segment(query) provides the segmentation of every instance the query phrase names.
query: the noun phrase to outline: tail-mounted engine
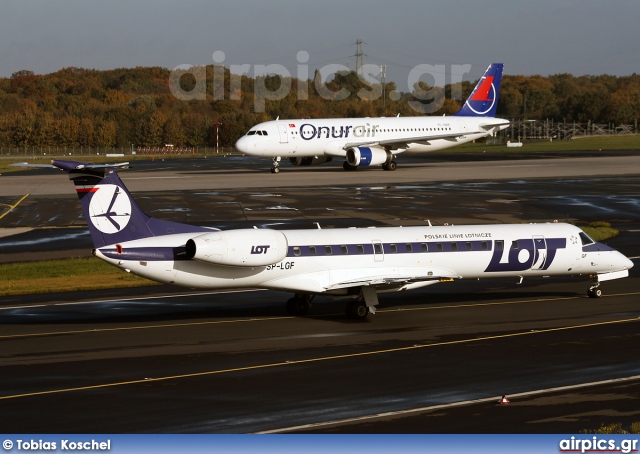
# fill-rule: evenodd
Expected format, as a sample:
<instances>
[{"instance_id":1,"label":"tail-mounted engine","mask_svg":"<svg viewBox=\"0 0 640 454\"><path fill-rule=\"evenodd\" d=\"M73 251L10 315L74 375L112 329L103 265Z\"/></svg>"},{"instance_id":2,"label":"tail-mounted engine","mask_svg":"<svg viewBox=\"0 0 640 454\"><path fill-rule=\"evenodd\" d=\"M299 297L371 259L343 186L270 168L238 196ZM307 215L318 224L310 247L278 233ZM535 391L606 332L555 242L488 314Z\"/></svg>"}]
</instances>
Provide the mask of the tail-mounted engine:
<instances>
[{"instance_id":1,"label":"tail-mounted engine","mask_svg":"<svg viewBox=\"0 0 640 454\"><path fill-rule=\"evenodd\" d=\"M286 237L282 232L268 229L237 229L239 230L218 231L200 235L188 240L186 244L186 254L188 258L220 265L249 267L266 266L281 262L287 255L288 245Z\"/></svg>"}]
</instances>

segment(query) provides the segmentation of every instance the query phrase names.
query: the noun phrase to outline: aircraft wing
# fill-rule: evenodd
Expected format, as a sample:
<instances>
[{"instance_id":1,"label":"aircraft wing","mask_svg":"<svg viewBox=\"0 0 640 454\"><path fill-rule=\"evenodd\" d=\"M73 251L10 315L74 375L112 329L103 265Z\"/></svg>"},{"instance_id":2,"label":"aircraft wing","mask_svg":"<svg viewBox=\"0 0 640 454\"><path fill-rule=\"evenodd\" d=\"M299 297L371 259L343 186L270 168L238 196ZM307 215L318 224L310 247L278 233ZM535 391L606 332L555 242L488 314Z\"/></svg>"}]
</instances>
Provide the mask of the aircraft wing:
<instances>
[{"instance_id":1,"label":"aircraft wing","mask_svg":"<svg viewBox=\"0 0 640 454\"><path fill-rule=\"evenodd\" d=\"M451 271L444 269L436 269L430 268L428 272L423 274L408 274L404 276L397 276L399 275L385 277L379 276L372 276L370 277L364 276L352 279L348 279L325 287L326 291L353 287L368 286L389 288L390 287L400 287L408 284L420 282L435 281L457 279L462 278Z\"/></svg>"},{"instance_id":2,"label":"aircraft wing","mask_svg":"<svg viewBox=\"0 0 640 454\"><path fill-rule=\"evenodd\" d=\"M379 147L384 148L397 154L402 152L409 148L411 143L428 144L431 140L446 139L451 139L451 140L471 134L486 133L486 131L468 131L464 133L455 133L436 135L422 136L418 136L392 139L375 141L359 142L351 142L344 145L341 149L325 151L325 154L336 157L342 157L346 156L346 152L349 148L356 147ZM496 125L487 125L488 128Z\"/></svg>"},{"instance_id":3,"label":"aircraft wing","mask_svg":"<svg viewBox=\"0 0 640 454\"><path fill-rule=\"evenodd\" d=\"M87 169L110 168L129 168L129 162L106 164L95 164L73 161L52 161L52 164L34 164L26 162L23 162L11 164L9 166L19 167L42 168L59 168L63 170L78 170Z\"/></svg>"}]
</instances>

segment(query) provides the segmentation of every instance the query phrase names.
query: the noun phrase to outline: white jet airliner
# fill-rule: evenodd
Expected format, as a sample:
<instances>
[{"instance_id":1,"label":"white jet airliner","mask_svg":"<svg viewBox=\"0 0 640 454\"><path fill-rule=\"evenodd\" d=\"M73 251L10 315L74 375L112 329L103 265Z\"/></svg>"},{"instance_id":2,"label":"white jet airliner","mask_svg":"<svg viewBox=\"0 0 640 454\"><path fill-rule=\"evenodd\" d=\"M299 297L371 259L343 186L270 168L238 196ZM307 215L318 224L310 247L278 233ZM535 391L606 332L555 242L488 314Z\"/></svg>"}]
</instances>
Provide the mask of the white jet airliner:
<instances>
[{"instance_id":1,"label":"white jet airliner","mask_svg":"<svg viewBox=\"0 0 640 454\"><path fill-rule=\"evenodd\" d=\"M564 223L366 228L289 230L253 229L221 230L171 222L149 217L138 206L112 166L68 161L52 161L53 166L65 170L75 185L94 244L94 255L123 270L159 282L200 289L261 288L295 293L286 305L290 314L306 315L313 295L348 298L346 313L353 318L363 319L378 306L378 293L402 291L460 279L539 276L588 275L591 282L588 292L589 297L601 297L600 282L626 277L633 264L627 257L608 246L595 242L579 228Z\"/></svg>"},{"instance_id":2,"label":"white jet airliner","mask_svg":"<svg viewBox=\"0 0 640 454\"><path fill-rule=\"evenodd\" d=\"M494 63L490 65L461 109L452 116L441 116L316 119L277 120L261 123L253 127L235 143L235 149L251 156L269 157L273 158L272 173L278 173L281 158L288 158L293 165L313 165L328 162L335 158L347 158L342 167L346 170L356 170L359 166L382 165L383 170L395 170L397 165L393 158L400 153L426 152L444 149L495 134L509 126L509 121L495 117L503 68L503 64Z\"/></svg>"}]
</instances>

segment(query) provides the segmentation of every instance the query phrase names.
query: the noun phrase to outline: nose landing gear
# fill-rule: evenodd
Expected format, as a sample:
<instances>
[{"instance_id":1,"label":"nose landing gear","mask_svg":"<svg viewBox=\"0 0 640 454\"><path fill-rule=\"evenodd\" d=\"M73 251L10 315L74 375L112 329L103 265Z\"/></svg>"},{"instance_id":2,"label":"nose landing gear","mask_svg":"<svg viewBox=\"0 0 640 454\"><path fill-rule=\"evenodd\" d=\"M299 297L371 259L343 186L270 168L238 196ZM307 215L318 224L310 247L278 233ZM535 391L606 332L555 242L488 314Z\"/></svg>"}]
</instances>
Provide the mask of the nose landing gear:
<instances>
[{"instance_id":1,"label":"nose landing gear","mask_svg":"<svg viewBox=\"0 0 640 454\"><path fill-rule=\"evenodd\" d=\"M595 276L591 276L591 284L592 284L587 293L588 297L593 298L600 298L602 295L602 290L598 287L600 287L600 283L596 274Z\"/></svg>"},{"instance_id":2,"label":"nose landing gear","mask_svg":"<svg viewBox=\"0 0 640 454\"><path fill-rule=\"evenodd\" d=\"M271 160L273 160L273 163L271 169L271 173L275 174L280 172L280 163L281 157L275 157Z\"/></svg>"}]
</instances>

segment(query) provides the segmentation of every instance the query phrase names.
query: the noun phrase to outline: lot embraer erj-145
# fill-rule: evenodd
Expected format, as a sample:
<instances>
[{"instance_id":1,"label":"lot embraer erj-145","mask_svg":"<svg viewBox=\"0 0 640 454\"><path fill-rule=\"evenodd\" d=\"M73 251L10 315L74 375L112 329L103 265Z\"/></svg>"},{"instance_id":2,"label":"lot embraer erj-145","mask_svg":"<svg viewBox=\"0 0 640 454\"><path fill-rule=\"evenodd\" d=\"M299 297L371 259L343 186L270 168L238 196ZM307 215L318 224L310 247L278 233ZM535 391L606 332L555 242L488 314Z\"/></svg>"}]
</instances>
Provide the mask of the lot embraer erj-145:
<instances>
[{"instance_id":1,"label":"lot embraer erj-145","mask_svg":"<svg viewBox=\"0 0 640 454\"><path fill-rule=\"evenodd\" d=\"M235 149L251 156L269 157L273 158L272 173L278 173L281 158L288 158L293 165L313 165L328 162L334 158L347 158L342 167L346 170L355 170L360 166L382 165L383 170L395 170L397 165L393 158L400 153L426 152L444 149L495 134L509 126L509 121L495 117L503 68L503 64L494 63L490 65L461 109L452 116L439 116L360 118L275 120L261 123L253 127L235 143Z\"/></svg>"},{"instance_id":2,"label":"lot embraer erj-145","mask_svg":"<svg viewBox=\"0 0 640 454\"><path fill-rule=\"evenodd\" d=\"M112 166L53 160L53 166L65 170L75 185L94 244L94 255L123 270L159 282L200 289L261 288L295 293L287 303L289 314L306 315L313 295L347 298L346 313L353 318L363 319L378 306L378 293L402 291L460 279L572 275L588 275L591 283L588 293L590 297L601 297L600 282L626 277L633 264L627 257L608 246L595 242L578 227L562 223L401 227L290 230L254 229L221 230L177 223L149 217L138 206Z\"/></svg>"}]
</instances>

